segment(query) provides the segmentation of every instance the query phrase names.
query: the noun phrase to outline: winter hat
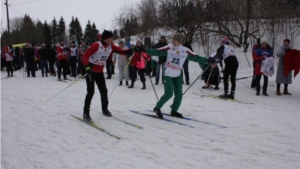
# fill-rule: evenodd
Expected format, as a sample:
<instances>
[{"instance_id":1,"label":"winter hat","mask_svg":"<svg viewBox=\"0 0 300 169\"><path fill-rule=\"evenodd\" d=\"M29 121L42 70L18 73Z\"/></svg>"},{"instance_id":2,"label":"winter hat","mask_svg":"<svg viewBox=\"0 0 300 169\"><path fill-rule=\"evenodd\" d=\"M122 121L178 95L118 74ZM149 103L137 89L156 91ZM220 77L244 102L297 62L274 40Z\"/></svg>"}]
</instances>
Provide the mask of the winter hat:
<instances>
[{"instance_id":1,"label":"winter hat","mask_svg":"<svg viewBox=\"0 0 300 169\"><path fill-rule=\"evenodd\" d=\"M290 39L285 39L283 42L288 41L286 42L290 43Z\"/></svg>"},{"instance_id":2,"label":"winter hat","mask_svg":"<svg viewBox=\"0 0 300 169\"><path fill-rule=\"evenodd\" d=\"M104 30L102 34L102 40L105 40L109 38L113 37L113 33L111 31L105 30Z\"/></svg>"},{"instance_id":3,"label":"winter hat","mask_svg":"<svg viewBox=\"0 0 300 169\"><path fill-rule=\"evenodd\" d=\"M74 43L75 45L75 41L72 41L71 44L73 44Z\"/></svg>"},{"instance_id":4,"label":"winter hat","mask_svg":"<svg viewBox=\"0 0 300 169\"><path fill-rule=\"evenodd\" d=\"M161 36L160 39L165 39L166 40L165 36Z\"/></svg>"},{"instance_id":5,"label":"winter hat","mask_svg":"<svg viewBox=\"0 0 300 169\"><path fill-rule=\"evenodd\" d=\"M261 44L266 43L267 44L268 43L266 38L261 38L260 41Z\"/></svg>"},{"instance_id":6,"label":"winter hat","mask_svg":"<svg viewBox=\"0 0 300 169\"><path fill-rule=\"evenodd\" d=\"M225 38L222 38L221 42L226 43L224 44L229 44L229 40L228 37L223 37Z\"/></svg>"},{"instance_id":7,"label":"winter hat","mask_svg":"<svg viewBox=\"0 0 300 169\"><path fill-rule=\"evenodd\" d=\"M258 38L257 40L257 44L260 44L260 40L262 39Z\"/></svg>"},{"instance_id":8,"label":"winter hat","mask_svg":"<svg viewBox=\"0 0 300 169\"><path fill-rule=\"evenodd\" d=\"M124 42L122 40L117 43L119 44L123 43L124 45Z\"/></svg>"},{"instance_id":9,"label":"winter hat","mask_svg":"<svg viewBox=\"0 0 300 169\"><path fill-rule=\"evenodd\" d=\"M173 35L173 39L178 41L180 44L184 44L185 42L185 38L183 34L179 33L176 33Z\"/></svg>"}]
</instances>

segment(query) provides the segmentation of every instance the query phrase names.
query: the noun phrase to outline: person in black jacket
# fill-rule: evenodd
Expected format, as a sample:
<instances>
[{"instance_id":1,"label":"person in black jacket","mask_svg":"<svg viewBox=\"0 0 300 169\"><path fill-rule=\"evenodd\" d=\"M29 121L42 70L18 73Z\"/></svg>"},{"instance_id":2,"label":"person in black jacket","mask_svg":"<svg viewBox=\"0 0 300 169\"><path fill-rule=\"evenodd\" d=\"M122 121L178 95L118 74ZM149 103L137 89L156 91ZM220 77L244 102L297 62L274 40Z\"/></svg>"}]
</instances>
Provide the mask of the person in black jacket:
<instances>
[{"instance_id":1,"label":"person in black jacket","mask_svg":"<svg viewBox=\"0 0 300 169\"><path fill-rule=\"evenodd\" d=\"M239 64L237 59L236 56L234 48L230 45L229 40L227 37L225 37L221 40L220 45L221 46L217 49L217 53L216 56L221 67L221 71L224 75L223 74L224 88L224 94L220 95L219 97L223 98L227 98L234 99L235 95L236 82L236 76ZM231 91L229 95L228 91L228 81L230 75L231 85ZM224 59L225 66L224 70L223 68L223 61Z\"/></svg>"},{"instance_id":2,"label":"person in black jacket","mask_svg":"<svg viewBox=\"0 0 300 169\"><path fill-rule=\"evenodd\" d=\"M50 73L52 76L56 76L56 71L55 73L54 65L56 56L56 52L48 43L46 46L47 50L47 54L49 65Z\"/></svg>"},{"instance_id":3,"label":"person in black jacket","mask_svg":"<svg viewBox=\"0 0 300 169\"><path fill-rule=\"evenodd\" d=\"M20 56L20 48L18 47L16 47L15 50L14 62L15 70L20 70L21 69Z\"/></svg>"},{"instance_id":4,"label":"person in black jacket","mask_svg":"<svg viewBox=\"0 0 300 169\"><path fill-rule=\"evenodd\" d=\"M163 70L164 67L167 59L167 56L161 56L163 57L159 57L159 60L157 64L156 71L156 81L155 85L158 85L159 81L160 74L160 70L161 66ZM165 36L161 36L161 39L160 37L159 43L155 44L154 47L156 49L166 46L167 44ZM162 75L162 82L164 85L164 78L163 76L165 75Z\"/></svg>"},{"instance_id":5,"label":"person in black jacket","mask_svg":"<svg viewBox=\"0 0 300 169\"><path fill-rule=\"evenodd\" d=\"M189 68L188 67L189 61L186 59L183 66L184 76L185 74L186 85L190 85L189 80ZM191 44L188 42L186 42L182 45L188 48L192 51L193 51ZM183 83L184 85L184 82Z\"/></svg>"},{"instance_id":6,"label":"person in black jacket","mask_svg":"<svg viewBox=\"0 0 300 169\"><path fill-rule=\"evenodd\" d=\"M47 62L48 58L47 51L45 44L42 44L41 47L38 52L40 56L40 65L41 69L42 77L44 77L44 73L47 78L48 76L48 66Z\"/></svg>"},{"instance_id":7,"label":"person in black jacket","mask_svg":"<svg viewBox=\"0 0 300 169\"><path fill-rule=\"evenodd\" d=\"M23 53L24 51L24 57L26 62L27 70L27 77L30 77L30 71L33 78L34 76L35 78L35 65L34 50L31 45L27 42L25 47L24 48Z\"/></svg>"}]
</instances>

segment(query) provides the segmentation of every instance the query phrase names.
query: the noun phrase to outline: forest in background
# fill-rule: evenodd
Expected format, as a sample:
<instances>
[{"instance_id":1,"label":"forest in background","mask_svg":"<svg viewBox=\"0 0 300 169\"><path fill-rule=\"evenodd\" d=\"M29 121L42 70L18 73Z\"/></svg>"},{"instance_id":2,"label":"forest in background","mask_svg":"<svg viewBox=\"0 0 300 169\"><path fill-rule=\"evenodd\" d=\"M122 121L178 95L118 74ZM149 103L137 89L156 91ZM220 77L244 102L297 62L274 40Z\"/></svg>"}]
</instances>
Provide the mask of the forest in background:
<instances>
[{"instance_id":1,"label":"forest in background","mask_svg":"<svg viewBox=\"0 0 300 169\"><path fill-rule=\"evenodd\" d=\"M220 37L227 36L235 47L243 47L246 52L250 44L255 43L257 38L265 37L269 39L269 44L275 47L282 39L278 35L283 35L293 43L300 33L300 4L299 0L270 0L266 1L256 0L228 0L224 1L220 0L142 0L136 4L125 4L120 8L119 13L115 15L114 24L114 39L118 39L135 35L149 36L150 37L159 36L159 29L163 29L169 32L180 32L184 34L188 42L193 43L198 43L205 48L207 48L205 53L210 53L210 47L217 42ZM34 21L28 14L23 17L10 19L10 37L7 30L2 31L1 45L15 44L27 42L38 44L43 43L55 44L62 38L69 42L74 40L78 42L82 41L91 42L95 41L99 31L96 27L95 23L88 22L83 30L77 17L73 18L67 26L62 15L58 22L55 18L50 22L44 21L44 23L38 20Z\"/></svg>"}]
</instances>

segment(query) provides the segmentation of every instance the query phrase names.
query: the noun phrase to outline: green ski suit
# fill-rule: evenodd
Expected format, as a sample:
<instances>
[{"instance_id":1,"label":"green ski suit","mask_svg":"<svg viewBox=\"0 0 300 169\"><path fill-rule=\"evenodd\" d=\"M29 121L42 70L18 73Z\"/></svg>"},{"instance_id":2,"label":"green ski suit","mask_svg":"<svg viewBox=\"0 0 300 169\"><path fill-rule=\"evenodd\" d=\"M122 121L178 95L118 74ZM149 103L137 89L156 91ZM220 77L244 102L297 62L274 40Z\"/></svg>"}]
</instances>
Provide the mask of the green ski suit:
<instances>
[{"instance_id":1,"label":"green ski suit","mask_svg":"<svg viewBox=\"0 0 300 169\"><path fill-rule=\"evenodd\" d=\"M172 110L177 112L181 104L182 98L182 70L179 76L175 77L173 77L166 75L166 66L165 66L163 74L165 83L164 84L164 94L156 104L156 108L161 109L161 108L173 95L173 91L175 96L173 102L172 107L171 105ZM205 70L208 65L206 57L199 56L194 53L190 51L187 51L188 55L186 58L181 60L183 63L186 59L191 61L198 62L198 63L202 70ZM165 64L168 64L168 59L171 59L168 57L172 57L168 52L168 50L171 50L171 48L166 46L165 49L160 48L160 50L154 49L150 49L150 48L146 50L146 53L152 56L167 56L167 63ZM180 71L182 68L182 64L181 67L179 65ZM173 61L170 62L174 62L174 58ZM175 62L176 62L176 58L175 58Z\"/></svg>"}]
</instances>

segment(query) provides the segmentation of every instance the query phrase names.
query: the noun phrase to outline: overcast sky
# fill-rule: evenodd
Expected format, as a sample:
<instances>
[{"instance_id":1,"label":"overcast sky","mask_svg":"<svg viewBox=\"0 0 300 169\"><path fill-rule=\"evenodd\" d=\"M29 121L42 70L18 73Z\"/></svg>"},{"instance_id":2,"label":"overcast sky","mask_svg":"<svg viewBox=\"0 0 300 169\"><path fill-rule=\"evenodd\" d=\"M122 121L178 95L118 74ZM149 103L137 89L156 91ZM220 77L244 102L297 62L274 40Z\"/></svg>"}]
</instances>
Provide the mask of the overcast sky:
<instances>
[{"instance_id":1,"label":"overcast sky","mask_svg":"<svg viewBox=\"0 0 300 169\"><path fill-rule=\"evenodd\" d=\"M122 6L130 4L135 4L142 0L8 0L8 4L10 4L9 11L9 18L19 17L23 17L25 14L29 14L30 17L35 20L39 19L43 24L45 20L49 23L53 20L54 16L58 22L62 15L66 23L67 30L72 17L73 16L78 18L81 24L83 31L88 21L94 22L101 33L105 29L112 29L114 15L117 15L119 13ZM7 18L6 11L5 0L1 0L1 27L7 28Z\"/></svg>"}]
</instances>

